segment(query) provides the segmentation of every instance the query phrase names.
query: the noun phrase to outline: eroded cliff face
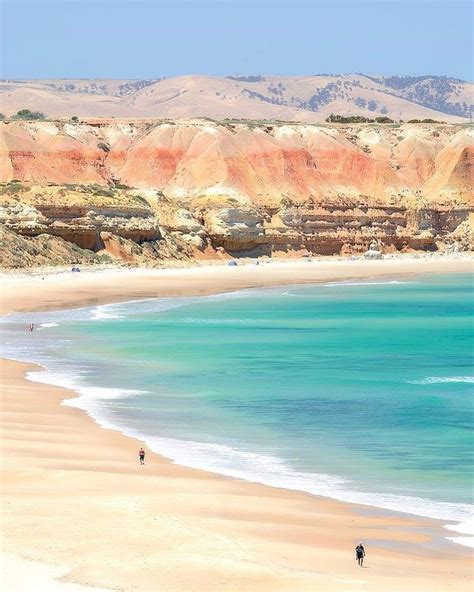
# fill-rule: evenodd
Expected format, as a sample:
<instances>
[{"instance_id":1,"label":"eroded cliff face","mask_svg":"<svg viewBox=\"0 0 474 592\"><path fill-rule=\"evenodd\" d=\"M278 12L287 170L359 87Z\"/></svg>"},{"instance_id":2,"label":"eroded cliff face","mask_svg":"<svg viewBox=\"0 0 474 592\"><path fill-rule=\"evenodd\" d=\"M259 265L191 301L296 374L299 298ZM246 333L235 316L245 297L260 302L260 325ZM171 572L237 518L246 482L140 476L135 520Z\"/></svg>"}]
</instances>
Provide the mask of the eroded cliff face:
<instances>
[{"instance_id":1,"label":"eroded cliff face","mask_svg":"<svg viewBox=\"0 0 474 592\"><path fill-rule=\"evenodd\" d=\"M97 121L86 123L48 122L13 122L1 124L0 144L1 220L5 227L28 238L47 233L94 252L105 251L118 260L150 264L163 257L178 258L312 253L329 254L363 252L374 238L385 250L438 250L456 239L464 248L472 248L470 216L474 205L472 190L473 130L463 125L346 126L336 127L301 124L216 123L208 121Z\"/></svg>"}]
</instances>

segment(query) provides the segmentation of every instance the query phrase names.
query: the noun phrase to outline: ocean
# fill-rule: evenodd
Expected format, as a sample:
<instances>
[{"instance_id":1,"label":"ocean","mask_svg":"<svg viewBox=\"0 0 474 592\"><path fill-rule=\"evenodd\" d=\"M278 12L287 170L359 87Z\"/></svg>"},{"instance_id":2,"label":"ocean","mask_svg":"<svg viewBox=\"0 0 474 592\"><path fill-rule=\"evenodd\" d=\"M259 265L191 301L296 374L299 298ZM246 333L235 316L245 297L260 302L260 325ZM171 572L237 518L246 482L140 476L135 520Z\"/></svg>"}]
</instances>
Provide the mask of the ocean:
<instances>
[{"instance_id":1,"label":"ocean","mask_svg":"<svg viewBox=\"0 0 474 592\"><path fill-rule=\"evenodd\" d=\"M70 387L77 393L64 403L82 408L101 424L145 440L150 448L180 464L271 485L443 520L453 541L472 547L474 474L473 417L474 373L473 276L455 274L441 276L423 275L407 280L342 282L248 290L214 296L154 299L57 312L10 315L2 319L3 356L43 364L45 371L30 373L29 379ZM32 334L25 329L31 321L38 327Z\"/></svg>"}]
</instances>

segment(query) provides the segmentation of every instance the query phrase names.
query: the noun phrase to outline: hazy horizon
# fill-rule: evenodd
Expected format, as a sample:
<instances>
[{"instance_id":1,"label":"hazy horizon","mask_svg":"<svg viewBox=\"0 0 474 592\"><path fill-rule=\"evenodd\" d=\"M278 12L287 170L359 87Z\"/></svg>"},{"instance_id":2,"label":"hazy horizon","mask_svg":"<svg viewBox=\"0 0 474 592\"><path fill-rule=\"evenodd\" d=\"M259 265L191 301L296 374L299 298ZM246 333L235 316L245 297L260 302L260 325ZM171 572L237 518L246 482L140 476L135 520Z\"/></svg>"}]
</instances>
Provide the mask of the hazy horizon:
<instances>
[{"instance_id":1,"label":"hazy horizon","mask_svg":"<svg viewBox=\"0 0 474 592\"><path fill-rule=\"evenodd\" d=\"M14 77L1 78L2 81L10 81L57 80L126 80L134 81L147 80L161 80L184 77L197 77L220 78L259 76L273 78L303 78L320 77L343 76L353 76L382 77L386 78L395 77L428 78L445 78L458 80L467 83L472 83L472 80L458 78L449 74L403 74L381 73L355 72L340 72L307 74L295 75L283 75L266 72L243 72L233 73L217 75L203 73L187 74L181 74L166 76L152 76L145 78L118 76L110 77L106 76L96 77L84 77L78 76L56 77L12 78Z\"/></svg>"}]
</instances>

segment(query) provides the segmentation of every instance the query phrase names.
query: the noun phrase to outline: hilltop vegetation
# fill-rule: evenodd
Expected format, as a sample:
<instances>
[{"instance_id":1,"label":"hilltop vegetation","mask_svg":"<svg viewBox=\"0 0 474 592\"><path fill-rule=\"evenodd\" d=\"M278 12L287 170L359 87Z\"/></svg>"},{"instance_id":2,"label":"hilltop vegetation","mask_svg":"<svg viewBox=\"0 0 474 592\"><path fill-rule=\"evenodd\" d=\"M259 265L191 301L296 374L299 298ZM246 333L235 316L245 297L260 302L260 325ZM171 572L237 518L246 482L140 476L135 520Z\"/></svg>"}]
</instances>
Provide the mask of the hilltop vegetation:
<instances>
[{"instance_id":1,"label":"hilltop vegetation","mask_svg":"<svg viewBox=\"0 0 474 592\"><path fill-rule=\"evenodd\" d=\"M437 111L448 114L469 118L472 114L473 108L468 96L465 98L465 82L459 79L442 76L390 76L392 77L370 78L373 80L384 85L388 90L385 92L390 92L395 95Z\"/></svg>"}]
</instances>

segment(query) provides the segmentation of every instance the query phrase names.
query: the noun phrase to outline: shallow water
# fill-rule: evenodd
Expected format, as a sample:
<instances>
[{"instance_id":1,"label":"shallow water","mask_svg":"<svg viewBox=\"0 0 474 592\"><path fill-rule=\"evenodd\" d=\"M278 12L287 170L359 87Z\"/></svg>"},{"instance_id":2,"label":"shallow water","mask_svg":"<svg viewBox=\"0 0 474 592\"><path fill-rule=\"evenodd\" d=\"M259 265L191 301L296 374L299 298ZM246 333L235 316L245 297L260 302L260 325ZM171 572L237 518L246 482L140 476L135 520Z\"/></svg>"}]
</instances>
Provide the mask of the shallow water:
<instances>
[{"instance_id":1,"label":"shallow water","mask_svg":"<svg viewBox=\"0 0 474 592\"><path fill-rule=\"evenodd\" d=\"M473 493L473 445L472 432L474 380L473 284L471 275L423 276L411 281L335 283L248 291L214 297L150 300L64 312L35 315L34 322L44 325L31 336L15 325L33 320L19 315L8 318L6 355L43 363L49 369L34 378L80 389L80 397L70 402L85 409L99 421L145 439L153 449L183 464L275 485L452 521L454 530L467 534L471 529Z\"/></svg>"}]
</instances>

